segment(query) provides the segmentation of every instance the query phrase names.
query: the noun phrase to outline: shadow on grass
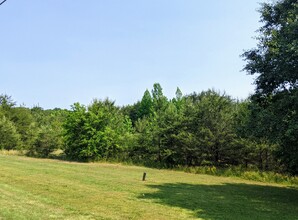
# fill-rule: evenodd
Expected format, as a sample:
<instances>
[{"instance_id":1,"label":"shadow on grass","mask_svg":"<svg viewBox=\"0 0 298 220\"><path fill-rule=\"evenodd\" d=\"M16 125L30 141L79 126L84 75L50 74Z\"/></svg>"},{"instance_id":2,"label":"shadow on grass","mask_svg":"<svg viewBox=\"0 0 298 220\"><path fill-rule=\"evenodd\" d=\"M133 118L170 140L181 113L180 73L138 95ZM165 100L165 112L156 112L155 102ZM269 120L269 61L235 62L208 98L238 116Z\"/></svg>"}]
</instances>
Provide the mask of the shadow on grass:
<instances>
[{"instance_id":1,"label":"shadow on grass","mask_svg":"<svg viewBox=\"0 0 298 220\"><path fill-rule=\"evenodd\" d=\"M166 183L168 184L156 185L149 185L149 187L156 190L156 192L144 194L139 198L152 200L155 202L169 206L183 208L194 213L194 217L213 220L214 219L294 219L298 219L298 190L289 188L269 186L265 186L245 184L232 184L228 183L221 185L197 185L181 183Z\"/></svg>"}]
</instances>

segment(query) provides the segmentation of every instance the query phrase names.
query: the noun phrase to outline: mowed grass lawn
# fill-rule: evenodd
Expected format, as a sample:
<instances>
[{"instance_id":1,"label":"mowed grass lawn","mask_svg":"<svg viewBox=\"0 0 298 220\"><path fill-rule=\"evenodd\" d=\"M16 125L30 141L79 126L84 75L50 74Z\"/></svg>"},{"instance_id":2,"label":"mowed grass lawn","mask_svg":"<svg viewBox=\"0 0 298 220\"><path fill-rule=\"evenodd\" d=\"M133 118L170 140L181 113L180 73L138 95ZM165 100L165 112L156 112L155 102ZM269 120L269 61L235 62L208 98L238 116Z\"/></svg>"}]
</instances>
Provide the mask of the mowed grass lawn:
<instances>
[{"instance_id":1,"label":"mowed grass lawn","mask_svg":"<svg viewBox=\"0 0 298 220\"><path fill-rule=\"evenodd\" d=\"M268 184L238 179L185 173L165 170L151 169L141 167L99 163L75 163L44 159L38 159L16 156L0 155L0 219L147 219L241 219L298 219L298 189L275 184ZM147 172L147 178L145 182L141 181L143 172Z\"/></svg>"}]
</instances>

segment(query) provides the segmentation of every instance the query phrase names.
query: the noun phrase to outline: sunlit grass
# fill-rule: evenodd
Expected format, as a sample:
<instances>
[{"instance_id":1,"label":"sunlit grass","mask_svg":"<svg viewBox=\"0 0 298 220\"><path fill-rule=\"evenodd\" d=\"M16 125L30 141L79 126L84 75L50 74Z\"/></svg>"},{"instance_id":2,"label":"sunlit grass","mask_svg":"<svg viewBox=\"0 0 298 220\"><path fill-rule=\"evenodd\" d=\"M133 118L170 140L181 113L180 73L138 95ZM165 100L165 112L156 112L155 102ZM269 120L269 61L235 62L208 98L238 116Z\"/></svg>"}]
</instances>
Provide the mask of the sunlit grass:
<instances>
[{"instance_id":1,"label":"sunlit grass","mask_svg":"<svg viewBox=\"0 0 298 220\"><path fill-rule=\"evenodd\" d=\"M6 155L0 155L0 219L297 219L298 213L298 190L287 186L248 181L230 177L220 177L163 170L132 166L126 166L119 164L97 163L80 163ZM141 181L143 172L147 172L147 178L145 182Z\"/></svg>"}]
</instances>

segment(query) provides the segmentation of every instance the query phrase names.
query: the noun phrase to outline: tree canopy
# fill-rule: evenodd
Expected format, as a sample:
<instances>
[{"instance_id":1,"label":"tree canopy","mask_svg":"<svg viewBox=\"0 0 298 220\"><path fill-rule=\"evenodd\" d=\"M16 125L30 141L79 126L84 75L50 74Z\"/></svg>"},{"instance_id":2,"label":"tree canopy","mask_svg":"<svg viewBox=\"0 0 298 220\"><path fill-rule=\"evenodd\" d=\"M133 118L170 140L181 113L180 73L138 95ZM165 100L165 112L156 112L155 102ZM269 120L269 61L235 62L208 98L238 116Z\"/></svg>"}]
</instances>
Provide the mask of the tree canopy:
<instances>
[{"instance_id":1,"label":"tree canopy","mask_svg":"<svg viewBox=\"0 0 298 220\"><path fill-rule=\"evenodd\" d=\"M298 39L298 4L297 0L283 0L270 3L264 3L260 9L261 17L261 21L264 25L259 30L259 32L257 48L246 51L243 55L247 63L244 69L250 74L257 74L256 82L256 92L251 98L253 103L252 112L251 125L253 124L255 128L254 132L256 136L277 145L276 157L289 172L298 174L298 129L297 125L298 119Z\"/></svg>"},{"instance_id":2,"label":"tree canopy","mask_svg":"<svg viewBox=\"0 0 298 220\"><path fill-rule=\"evenodd\" d=\"M272 94L283 91L290 91L298 88L298 15L298 5L297 0L284 0L282 1L277 1L273 3L263 3L261 9L259 10L261 14L261 21L264 25L259 30L259 36L257 37L258 43L256 48L246 51L243 55L247 63L244 69L251 75L258 74L255 82L257 86L256 92L259 94L266 95Z\"/></svg>"}]
</instances>

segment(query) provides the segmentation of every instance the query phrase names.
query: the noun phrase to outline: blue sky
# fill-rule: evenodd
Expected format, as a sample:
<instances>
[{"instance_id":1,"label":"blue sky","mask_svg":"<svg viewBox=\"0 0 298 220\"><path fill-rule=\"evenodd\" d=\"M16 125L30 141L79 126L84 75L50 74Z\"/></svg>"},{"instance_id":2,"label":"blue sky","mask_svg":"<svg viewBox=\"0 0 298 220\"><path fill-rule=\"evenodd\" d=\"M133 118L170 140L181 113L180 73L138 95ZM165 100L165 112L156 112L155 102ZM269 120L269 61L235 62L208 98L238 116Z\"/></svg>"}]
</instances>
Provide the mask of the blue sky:
<instances>
[{"instance_id":1,"label":"blue sky","mask_svg":"<svg viewBox=\"0 0 298 220\"><path fill-rule=\"evenodd\" d=\"M246 98L254 89L252 77L241 71L245 63L240 56L244 50L255 47L256 43L253 37L257 35L256 30L260 27L258 10L260 1L250 0L215 0L211 1L193 0L92 0L83 1L73 0L25 0L7 0L0 8L0 92L10 95L19 104L25 103L29 107L36 105L46 108L69 108L75 101L88 105L93 99L109 97L119 105L131 104L140 99L147 88L151 91L153 83L158 82L162 85L165 96L173 97L178 86L184 94L201 91L211 88L225 92L235 98Z\"/></svg>"}]
</instances>

